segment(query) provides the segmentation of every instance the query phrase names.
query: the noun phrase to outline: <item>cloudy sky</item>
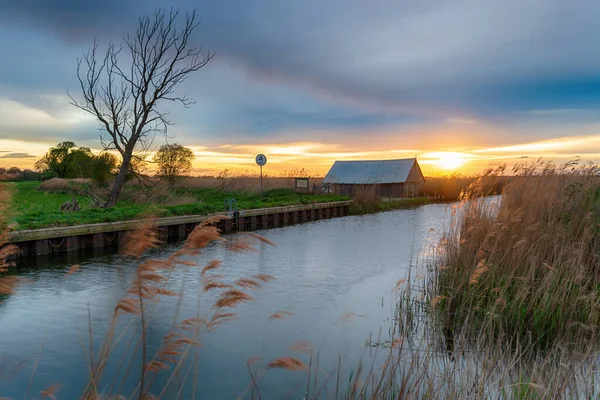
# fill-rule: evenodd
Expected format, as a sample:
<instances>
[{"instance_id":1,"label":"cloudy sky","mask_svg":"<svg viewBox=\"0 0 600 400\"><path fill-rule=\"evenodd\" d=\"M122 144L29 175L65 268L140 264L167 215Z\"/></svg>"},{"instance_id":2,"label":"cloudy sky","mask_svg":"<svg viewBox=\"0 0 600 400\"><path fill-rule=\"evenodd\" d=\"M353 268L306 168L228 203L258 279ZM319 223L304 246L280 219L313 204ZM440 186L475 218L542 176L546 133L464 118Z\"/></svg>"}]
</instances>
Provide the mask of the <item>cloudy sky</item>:
<instances>
[{"instance_id":1,"label":"cloudy sky","mask_svg":"<svg viewBox=\"0 0 600 400\"><path fill-rule=\"evenodd\" d=\"M101 46L135 30L138 17L152 12L158 7L174 7L182 11L195 9L202 22L192 40L217 56L187 81L182 89L197 102L189 109L167 104L177 124L170 130L178 142L194 148L196 173L233 169L254 169L254 154L265 152L272 172L302 168L319 173L326 171L334 159L386 159L418 156L426 173L449 171L476 172L499 162L542 156L560 162L579 157L600 162L600 24L596 23L600 5L592 0L383 1L341 0L316 1L266 0L175 0L169 3L155 1L0 0L0 165L29 166L54 143L67 139L94 149L100 149L98 124L68 104L67 90L77 95L76 60L97 38Z\"/></svg>"}]
</instances>

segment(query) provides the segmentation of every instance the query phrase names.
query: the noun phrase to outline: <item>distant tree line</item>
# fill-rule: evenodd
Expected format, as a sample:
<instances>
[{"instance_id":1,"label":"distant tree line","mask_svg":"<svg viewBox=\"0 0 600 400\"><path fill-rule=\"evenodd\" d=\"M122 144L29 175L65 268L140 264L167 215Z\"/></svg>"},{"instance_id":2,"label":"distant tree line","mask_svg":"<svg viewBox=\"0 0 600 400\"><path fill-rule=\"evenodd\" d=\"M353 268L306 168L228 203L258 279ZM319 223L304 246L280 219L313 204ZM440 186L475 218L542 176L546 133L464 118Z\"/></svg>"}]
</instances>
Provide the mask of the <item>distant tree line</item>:
<instances>
[{"instance_id":1,"label":"distant tree line","mask_svg":"<svg viewBox=\"0 0 600 400\"><path fill-rule=\"evenodd\" d=\"M11 167L5 168L0 167L0 177L2 180L17 181L30 181L41 180L42 174L36 171L29 169L21 169L15 166Z\"/></svg>"},{"instance_id":2,"label":"distant tree line","mask_svg":"<svg viewBox=\"0 0 600 400\"><path fill-rule=\"evenodd\" d=\"M88 178L100 185L105 186L113 182L120 168L118 158L109 152L102 152L95 155L88 147L78 147L74 142L64 141L49 149L47 153L35 163L35 171L26 170L22 171L15 167L6 173L19 172L22 180L29 180L38 179L45 180L53 178L71 179L78 178ZM156 153L152 161L156 166L156 177L168 182L170 188L174 187L176 179L189 174L195 156L191 149L175 143L162 145ZM138 168L136 164L146 162L138 159L130 164L130 169ZM131 177L138 172L131 171Z\"/></svg>"}]
</instances>

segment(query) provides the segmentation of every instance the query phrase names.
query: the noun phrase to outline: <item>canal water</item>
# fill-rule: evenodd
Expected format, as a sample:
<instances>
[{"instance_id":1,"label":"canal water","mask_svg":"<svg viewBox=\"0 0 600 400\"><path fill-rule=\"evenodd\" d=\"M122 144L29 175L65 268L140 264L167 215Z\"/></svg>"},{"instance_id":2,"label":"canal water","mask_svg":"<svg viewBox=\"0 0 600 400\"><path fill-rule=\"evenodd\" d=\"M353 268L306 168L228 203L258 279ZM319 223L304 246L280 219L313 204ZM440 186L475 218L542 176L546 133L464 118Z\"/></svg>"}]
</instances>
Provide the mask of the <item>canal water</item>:
<instances>
[{"instance_id":1,"label":"canal water","mask_svg":"<svg viewBox=\"0 0 600 400\"><path fill-rule=\"evenodd\" d=\"M292 348L296 341L308 341L319 352L320 380L336 369L341 355L341 382L346 382L361 362L370 364L374 349L365 345L369 339L387 335L395 306L395 285L438 240L449 223L451 206L436 204L363 216L351 216L258 232L273 241L277 246L262 244L253 253L232 253L219 245L209 246L196 260L201 266L214 259L222 260L221 273L229 280L260 273L273 275L276 280L250 292L255 300L237 307L238 318L201 337L198 382L185 385L182 398L190 398L195 386L198 399L237 399L251 383L245 360L257 356L266 362L282 356L294 356L308 363L309 356ZM58 399L77 399L88 379L86 356L90 346L89 327L91 322L93 351L97 352L112 316L115 305L125 294L137 264L114 254L81 254L62 258L31 260L21 263L19 274L25 279L13 295L0 300L0 397L24 398L27 391L30 398L40 397L40 390L59 383ZM204 316L210 315L214 294L199 292L201 285L200 268L182 268L175 271L170 281L174 290L184 289L178 319L196 317L199 302ZM281 370L270 370L261 378L260 387L263 398L303 398L306 373ZM149 347L158 348L173 322L177 299L167 299L158 305L148 329ZM126 344L121 342L106 369L104 386L111 383ZM153 253L153 258L165 258L182 244L174 244ZM125 380L122 392L129 395L137 383L136 378ZM268 319L278 309L293 313L282 319ZM72 264L81 264L81 271L71 274L65 273ZM177 392L171 391L163 398L176 398ZM136 363L131 376L140 371Z\"/></svg>"}]
</instances>

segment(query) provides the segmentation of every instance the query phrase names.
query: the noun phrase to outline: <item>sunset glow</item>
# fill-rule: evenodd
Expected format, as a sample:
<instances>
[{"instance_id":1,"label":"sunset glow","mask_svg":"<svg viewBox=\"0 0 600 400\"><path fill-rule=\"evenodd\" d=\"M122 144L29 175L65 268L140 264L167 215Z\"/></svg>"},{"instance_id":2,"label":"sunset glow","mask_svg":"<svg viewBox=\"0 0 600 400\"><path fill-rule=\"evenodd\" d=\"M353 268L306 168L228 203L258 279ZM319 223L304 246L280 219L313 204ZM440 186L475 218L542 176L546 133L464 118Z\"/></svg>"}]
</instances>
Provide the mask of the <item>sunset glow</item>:
<instances>
[{"instance_id":1,"label":"sunset glow","mask_svg":"<svg viewBox=\"0 0 600 400\"><path fill-rule=\"evenodd\" d=\"M453 171L457 170L463 166L467 162L466 158L470 157L468 154L455 152L435 152L426 154L427 158L433 159L435 166L445 171Z\"/></svg>"}]
</instances>

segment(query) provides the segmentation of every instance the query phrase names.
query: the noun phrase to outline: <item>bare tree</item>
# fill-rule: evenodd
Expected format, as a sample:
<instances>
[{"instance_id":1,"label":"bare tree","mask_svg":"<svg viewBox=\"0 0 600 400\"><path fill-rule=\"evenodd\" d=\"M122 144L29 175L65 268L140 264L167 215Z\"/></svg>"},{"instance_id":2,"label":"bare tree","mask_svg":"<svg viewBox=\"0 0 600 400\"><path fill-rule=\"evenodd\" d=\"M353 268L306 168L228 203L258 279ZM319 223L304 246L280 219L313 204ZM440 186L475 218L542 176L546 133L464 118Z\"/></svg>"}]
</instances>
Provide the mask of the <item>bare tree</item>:
<instances>
[{"instance_id":1,"label":"bare tree","mask_svg":"<svg viewBox=\"0 0 600 400\"><path fill-rule=\"evenodd\" d=\"M123 48L110 43L103 57L99 58L97 41L78 61L77 75L81 86L82 100L76 100L69 94L73 105L94 116L99 120L101 128L101 143L105 150L116 150L121 156L121 164L105 206L110 208L116 204L126 180L128 173L132 172L132 159L144 159L143 154L151 149L156 133L167 135L167 128L174 123L169 118L169 112L159 108L165 101L176 102L186 107L194 103L187 95L175 93L177 86L185 81L189 74L205 66L215 55L191 46L190 37L199 24L196 20L195 12L186 15L182 27L177 26L178 12L172 10L167 14L163 11L157 11L153 16L140 17L136 35L124 37L125 50L129 57L124 60L127 67L119 63L126 55L122 53Z\"/></svg>"}]
</instances>

